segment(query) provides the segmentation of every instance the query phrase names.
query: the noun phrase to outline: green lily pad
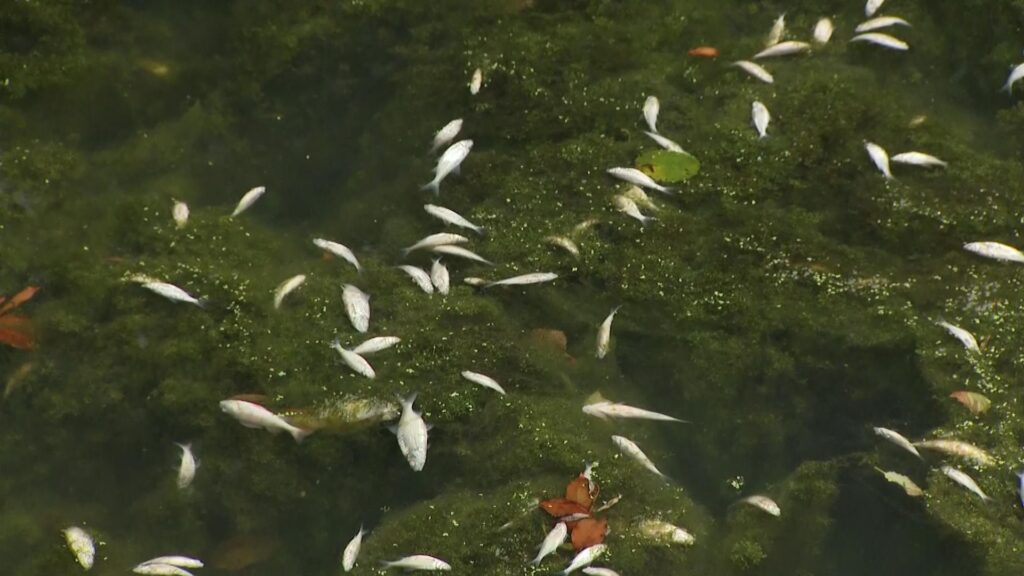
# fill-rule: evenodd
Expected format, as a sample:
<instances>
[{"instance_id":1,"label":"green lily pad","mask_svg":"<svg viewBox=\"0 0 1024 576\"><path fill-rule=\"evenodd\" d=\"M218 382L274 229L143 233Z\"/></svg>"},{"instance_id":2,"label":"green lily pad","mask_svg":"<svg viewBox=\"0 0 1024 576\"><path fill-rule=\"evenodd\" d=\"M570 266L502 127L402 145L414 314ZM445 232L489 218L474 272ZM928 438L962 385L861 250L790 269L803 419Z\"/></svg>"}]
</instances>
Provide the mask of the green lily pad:
<instances>
[{"instance_id":1,"label":"green lily pad","mask_svg":"<svg viewBox=\"0 0 1024 576\"><path fill-rule=\"evenodd\" d=\"M673 183L685 181L699 172L700 163L697 158L685 152L676 152L668 150L651 150L640 155L635 162L637 168L658 182Z\"/></svg>"}]
</instances>

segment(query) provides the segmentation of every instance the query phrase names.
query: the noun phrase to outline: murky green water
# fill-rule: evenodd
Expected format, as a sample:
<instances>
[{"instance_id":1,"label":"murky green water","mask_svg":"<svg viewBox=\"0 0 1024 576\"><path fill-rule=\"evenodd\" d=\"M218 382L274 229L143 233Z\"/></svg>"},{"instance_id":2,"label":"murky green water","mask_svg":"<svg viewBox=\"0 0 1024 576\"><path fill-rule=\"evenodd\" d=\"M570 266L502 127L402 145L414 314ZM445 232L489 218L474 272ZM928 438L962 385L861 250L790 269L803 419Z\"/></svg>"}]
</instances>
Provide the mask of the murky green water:
<instances>
[{"instance_id":1,"label":"murky green water","mask_svg":"<svg viewBox=\"0 0 1024 576\"><path fill-rule=\"evenodd\" d=\"M1024 431L1020 401L1023 268L970 255L961 244L985 239L1024 248L1024 104L999 89L1021 57L1024 1L887 1L879 13L905 17L914 27L883 30L911 43L906 54L846 42L865 11L859 2L700 3L513 0L478 2L50 2L6 0L0 6L0 292L9 296L30 285L41 290L10 315L31 319L34 350L0 346L0 573L21 576L80 573L59 531L81 525L100 542L92 574L125 574L148 557L176 553L203 558L202 575L339 574L341 550L362 524L369 529L355 573L376 573L380 562L419 552L446 559L456 574L548 574L563 568L573 553L562 549L535 569L527 565L552 522L535 500L562 496L565 484L594 460L602 501L623 495L607 513L609 555L600 563L624 574L1018 575L1024 567L1024 520L1016 490ZM656 147L644 135L641 105L650 93L661 99L660 131L700 159L702 169L672 197L655 196L657 221L643 227L611 206L622 186L604 173ZM452 294L426 296L395 265L431 266L426 252L401 260L400 249L443 227L422 210L426 201L450 207L488 229L467 246L497 264L494 268L448 258ZM426 468L413 473L384 424L343 422L342 411L360 402L387 402L414 391L432 429ZM371 295L370 335L400 335L400 346L368 357L378 376L367 380L348 370L328 344L358 344L341 302L341 285L353 282ZM728 64L760 50L773 20L785 11L789 40L807 40L819 16L836 21L833 40L809 54L765 61L776 82L764 85ZM243 427L219 410L219 400L258 393L268 408L321 429L304 442ZM436 158L427 153L434 131L458 116L475 144L460 173L444 180L439 198L421 191ZM956 438L986 449L997 461L987 468L929 451L922 462L872 434L872 426L890 427L913 439ZM596 420L579 409L595 390L610 399L686 418L691 424ZM947 170L894 165L895 180L886 182L863 151L865 139L894 152L921 150L950 162ZM209 300L206 309L168 302L127 280L132 273L156 276ZM678 524L697 536L693 547L667 546L643 538L637 523L651 517ZM552 284L479 290L462 283L464 277L496 279L539 270L560 274ZM616 451L611 434L629 437L673 480L667 484ZM188 490L176 488L177 442L192 442L201 467ZM311 245L318 236L351 246L367 269L361 274ZM618 304L609 356L593 358L597 325ZM992 499L986 503L941 474L943 463L963 469ZM934 323L943 318L977 335L983 353L971 353ZM958 389L983 393L993 407L975 416L948 396ZM760 141L749 121L752 101L763 101L773 115L768 137ZM736 501L752 494L769 494L783 509L778 519ZM242 193L261 184L269 191L243 216L227 217ZM509 392L505 397L461 379L462 369L490 374ZM926 491L912 499L875 469L904 473ZM274 311L273 290L300 272L308 281ZM577 259L545 242L552 234L572 236L581 252ZM171 219L172 198L188 202L192 217L182 230ZM686 55L700 44L722 51L715 61ZM538 328L564 332L566 349L539 334ZM478 66L485 82L475 97L466 86Z\"/></svg>"}]
</instances>

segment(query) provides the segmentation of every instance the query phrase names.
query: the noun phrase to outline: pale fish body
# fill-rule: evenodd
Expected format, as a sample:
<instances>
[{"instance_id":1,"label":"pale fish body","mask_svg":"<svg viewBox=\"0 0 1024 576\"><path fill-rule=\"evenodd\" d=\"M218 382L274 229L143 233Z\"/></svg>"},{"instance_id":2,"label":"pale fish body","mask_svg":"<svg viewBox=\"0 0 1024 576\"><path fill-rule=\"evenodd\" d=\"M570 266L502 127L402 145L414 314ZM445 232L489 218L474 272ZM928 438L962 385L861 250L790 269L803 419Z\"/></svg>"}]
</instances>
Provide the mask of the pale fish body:
<instances>
[{"instance_id":1,"label":"pale fish body","mask_svg":"<svg viewBox=\"0 0 1024 576\"><path fill-rule=\"evenodd\" d=\"M888 154L885 149L878 145L870 142L865 142L865 148L869 155L872 161L878 169L888 180L893 178L890 167Z\"/></svg>"},{"instance_id":2,"label":"pale fish body","mask_svg":"<svg viewBox=\"0 0 1024 576\"><path fill-rule=\"evenodd\" d=\"M340 344L339 340L335 339L330 346L339 354L346 365L358 374L370 379L375 379L375 371L365 358L353 351L343 348Z\"/></svg>"},{"instance_id":3,"label":"pale fish body","mask_svg":"<svg viewBox=\"0 0 1024 576\"><path fill-rule=\"evenodd\" d=\"M657 212L659 209L658 205L638 186L631 186L621 195L633 201L638 207L640 206Z\"/></svg>"},{"instance_id":4,"label":"pale fish body","mask_svg":"<svg viewBox=\"0 0 1024 576\"><path fill-rule=\"evenodd\" d=\"M478 234L484 235L484 228L473 223L454 211L445 207L429 204L423 206L428 214L440 220L444 223L472 230Z\"/></svg>"},{"instance_id":5,"label":"pale fish body","mask_svg":"<svg viewBox=\"0 0 1024 576\"><path fill-rule=\"evenodd\" d=\"M865 6L865 16L870 18L877 12L884 2L886 0L867 0Z\"/></svg>"},{"instance_id":6,"label":"pale fish body","mask_svg":"<svg viewBox=\"0 0 1024 576\"><path fill-rule=\"evenodd\" d=\"M164 556L153 558L142 563L139 565L156 564L165 564L175 566L182 568L200 568L204 567L204 563L200 560L186 556L176 555L171 556Z\"/></svg>"},{"instance_id":7,"label":"pale fish body","mask_svg":"<svg viewBox=\"0 0 1024 576\"><path fill-rule=\"evenodd\" d=\"M639 522L638 527L640 534L648 539L664 543L675 544L691 545L695 543L695 537L686 530L663 520L645 519Z\"/></svg>"},{"instance_id":8,"label":"pale fish body","mask_svg":"<svg viewBox=\"0 0 1024 576\"><path fill-rule=\"evenodd\" d=\"M679 144L670 139L655 132L645 131L645 134L655 141L660 146L669 151L684 153L685 151Z\"/></svg>"},{"instance_id":9,"label":"pale fish body","mask_svg":"<svg viewBox=\"0 0 1024 576\"><path fill-rule=\"evenodd\" d=\"M757 79L770 84L774 82L773 76L764 68L758 64L750 61L741 60L733 63L732 65L738 67Z\"/></svg>"},{"instance_id":10,"label":"pale fish body","mask_svg":"<svg viewBox=\"0 0 1024 576\"><path fill-rule=\"evenodd\" d=\"M490 282L482 278L476 277L465 277L463 280L464 283L470 286L479 288L484 287Z\"/></svg>"},{"instance_id":11,"label":"pale fish body","mask_svg":"<svg viewBox=\"0 0 1024 576\"><path fill-rule=\"evenodd\" d=\"M197 462L192 451L190 442L185 444L175 444L182 450L177 479L177 485L179 489L184 489L188 487L194 479L198 466Z\"/></svg>"},{"instance_id":12,"label":"pale fish body","mask_svg":"<svg viewBox=\"0 0 1024 576\"><path fill-rule=\"evenodd\" d=\"M612 200L613 206L619 211L639 221L642 225L646 225L650 221L655 219L641 213L635 201L624 195L615 195Z\"/></svg>"},{"instance_id":13,"label":"pale fish body","mask_svg":"<svg viewBox=\"0 0 1024 576\"><path fill-rule=\"evenodd\" d=\"M559 522L545 537L541 544L537 555L530 563L535 566L539 564L544 558L559 548L565 541L568 535L568 530L565 522Z\"/></svg>"},{"instance_id":14,"label":"pale fish body","mask_svg":"<svg viewBox=\"0 0 1024 576\"><path fill-rule=\"evenodd\" d=\"M595 356L599 359L603 359L607 354L610 348L610 336L612 323L615 315L620 307L615 307L610 313L602 322L599 327L597 334L596 345L596 351Z\"/></svg>"},{"instance_id":15,"label":"pale fish body","mask_svg":"<svg viewBox=\"0 0 1024 576\"><path fill-rule=\"evenodd\" d=\"M471 382L493 390L502 395L506 395L506 392L498 382L489 376L479 373L467 370L461 372L462 377Z\"/></svg>"},{"instance_id":16,"label":"pale fish body","mask_svg":"<svg viewBox=\"0 0 1024 576\"><path fill-rule=\"evenodd\" d=\"M342 566L344 571L347 572L351 571L354 566L358 556L361 546L362 539L366 532L361 525L359 532L350 540L343 551L342 560Z\"/></svg>"},{"instance_id":17,"label":"pale fish body","mask_svg":"<svg viewBox=\"0 0 1024 576\"><path fill-rule=\"evenodd\" d=\"M384 350L397 344L402 340L398 337L388 336L381 336L368 339L352 349L352 352L361 355L369 354Z\"/></svg>"},{"instance_id":18,"label":"pale fish body","mask_svg":"<svg viewBox=\"0 0 1024 576\"><path fill-rule=\"evenodd\" d=\"M583 568L581 571L589 576L621 576L617 572L611 569L603 567L593 567L589 566Z\"/></svg>"},{"instance_id":19,"label":"pale fish body","mask_svg":"<svg viewBox=\"0 0 1024 576\"><path fill-rule=\"evenodd\" d=\"M578 245L572 240L566 237L554 235L556 236L549 236L544 239L546 243L564 250L573 256L578 258L580 255L580 251Z\"/></svg>"},{"instance_id":20,"label":"pale fish body","mask_svg":"<svg viewBox=\"0 0 1024 576\"><path fill-rule=\"evenodd\" d=\"M485 288L496 286L529 285L550 282L558 278L558 274L546 272L535 272L516 276L489 283Z\"/></svg>"},{"instance_id":21,"label":"pale fish body","mask_svg":"<svg viewBox=\"0 0 1024 576\"><path fill-rule=\"evenodd\" d=\"M986 501L990 499L970 476L963 472L957 469L947 465L943 465L940 469L946 476Z\"/></svg>"},{"instance_id":22,"label":"pale fish body","mask_svg":"<svg viewBox=\"0 0 1024 576\"><path fill-rule=\"evenodd\" d=\"M463 125L463 119L459 118L451 121L439 130L434 136L431 151L432 152L449 145L460 132Z\"/></svg>"},{"instance_id":23,"label":"pale fish body","mask_svg":"<svg viewBox=\"0 0 1024 576\"><path fill-rule=\"evenodd\" d=\"M657 97L653 96L648 96L645 101L643 107L643 115L651 133L658 133L656 126L660 109L660 103Z\"/></svg>"},{"instance_id":24,"label":"pale fish body","mask_svg":"<svg viewBox=\"0 0 1024 576\"><path fill-rule=\"evenodd\" d=\"M686 421L663 414L619 403L614 403L607 401L603 401L589 404L583 406L583 412L587 414L601 419L616 418L639 419L684 423L688 422Z\"/></svg>"},{"instance_id":25,"label":"pale fish body","mask_svg":"<svg viewBox=\"0 0 1024 576\"><path fill-rule=\"evenodd\" d=\"M410 571L414 570L433 571L446 571L451 570L451 566L445 561L426 555L412 555L393 561L383 562L384 568L401 568Z\"/></svg>"},{"instance_id":26,"label":"pale fish body","mask_svg":"<svg viewBox=\"0 0 1024 576\"><path fill-rule=\"evenodd\" d=\"M909 49L909 45L905 42L887 34L874 32L870 32L854 36L850 41L853 42L866 42L874 44L894 50L905 51Z\"/></svg>"},{"instance_id":27,"label":"pale fish body","mask_svg":"<svg viewBox=\"0 0 1024 576\"><path fill-rule=\"evenodd\" d=\"M428 427L419 413L415 412L413 405L416 398L416 392L401 401L403 410L395 431L400 450L414 471L421 471L425 465L428 443Z\"/></svg>"},{"instance_id":28,"label":"pale fish body","mask_svg":"<svg viewBox=\"0 0 1024 576\"><path fill-rule=\"evenodd\" d=\"M1024 63L1020 63L1012 68L1007 80L1002 89L1002 90L1012 94L1012 88L1014 84L1024 78Z\"/></svg>"},{"instance_id":29,"label":"pale fish body","mask_svg":"<svg viewBox=\"0 0 1024 576\"><path fill-rule=\"evenodd\" d=\"M433 180L421 188L424 190L432 190L435 194L439 193L439 187L442 180L458 168L468 155L473 147L473 141L468 139L457 142L446 149L439 159L435 169L435 175Z\"/></svg>"},{"instance_id":30,"label":"pale fish body","mask_svg":"<svg viewBox=\"0 0 1024 576\"><path fill-rule=\"evenodd\" d=\"M893 430L881 427L873 427L875 434L885 439L895 445L903 449L920 458L922 458L919 452L909 440L899 433Z\"/></svg>"},{"instance_id":31,"label":"pale fish body","mask_svg":"<svg viewBox=\"0 0 1024 576\"><path fill-rule=\"evenodd\" d=\"M451 245L465 243L469 241L466 237L458 234L448 233L436 233L425 237L412 245L402 249L403 255L407 255L411 252L420 249L429 249L443 245Z\"/></svg>"},{"instance_id":32,"label":"pale fish body","mask_svg":"<svg viewBox=\"0 0 1024 576\"><path fill-rule=\"evenodd\" d=\"M643 466L643 467L667 481L669 480L667 476L659 470L644 452L640 448L636 443L622 436L612 435L612 440L619 450Z\"/></svg>"},{"instance_id":33,"label":"pale fish body","mask_svg":"<svg viewBox=\"0 0 1024 576\"><path fill-rule=\"evenodd\" d=\"M598 513L606 510L614 506L622 499L622 495L619 494L606 502L602 505L594 509L594 513Z\"/></svg>"},{"instance_id":34,"label":"pale fish body","mask_svg":"<svg viewBox=\"0 0 1024 576\"><path fill-rule=\"evenodd\" d=\"M777 517L781 516L781 509L777 503L769 497L762 495L754 495L741 499L740 502L743 503L748 504L760 509L770 515Z\"/></svg>"},{"instance_id":35,"label":"pale fish body","mask_svg":"<svg viewBox=\"0 0 1024 576\"><path fill-rule=\"evenodd\" d=\"M1020 263L1024 263L1024 253L1015 248L1001 243L988 241L965 243L963 248L968 251L990 259Z\"/></svg>"},{"instance_id":36,"label":"pale fish body","mask_svg":"<svg viewBox=\"0 0 1024 576\"><path fill-rule=\"evenodd\" d=\"M137 565L131 572L145 576L194 576L191 572L175 565L159 563L146 563Z\"/></svg>"},{"instance_id":37,"label":"pale fish body","mask_svg":"<svg viewBox=\"0 0 1024 576\"><path fill-rule=\"evenodd\" d=\"M438 259L433 259L430 275L430 279L437 292L443 295L447 295L450 290L450 275L446 266Z\"/></svg>"},{"instance_id":38,"label":"pale fish body","mask_svg":"<svg viewBox=\"0 0 1024 576\"><path fill-rule=\"evenodd\" d=\"M473 73L470 80L469 87L471 95L475 95L478 94L482 86L483 78L483 74L481 68L476 68Z\"/></svg>"},{"instance_id":39,"label":"pale fish body","mask_svg":"<svg viewBox=\"0 0 1024 576\"><path fill-rule=\"evenodd\" d=\"M85 570L89 570L93 566L95 557L95 546L92 537L84 530L75 526L64 529L63 531L68 547L74 555L77 561Z\"/></svg>"},{"instance_id":40,"label":"pale fish body","mask_svg":"<svg viewBox=\"0 0 1024 576\"><path fill-rule=\"evenodd\" d=\"M766 39L765 46L768 47L774 46L780 42L785 32L785 14L782 14L774 21L772 26Z\"/></svg>"},{"instance_id":41,"label":"pale fish body","mask_svg":"<svg viewBox=\"0 0 1024 576\"><path fill-rule=\"evenodd\" d=\"M897 17L887 16L883 16L870 19L858 25L855 29L855 33L860 33L869 32L893 26L900 25L910 27L910 23L904 19Z\"/></svg>"},{"instance_id":42,"label":"pale fish body","mask_svg":"<svg viewBox=\"0 0 1024 576\"><path fill-rule=\"evenodd\" d=\"M362 272L362 267L351 249L339 243L320 238L317 238L312 241L317 247L333 255L343 259L351 264L356 268L357 272Z\"/></svg>"},{"instance_id":43,"label":"pale fish body","mask_svg":"<svg viewBox=\"0 0 1024 576\"><path fill-rule=\"evenodd\" d=\"M752 105L752 121L759 135L759 138L765 138L767 135L767 130L771 117L767 107L759 101L754 101Z\"/></svg>"},{"instance_id":44,"label":"pale fish body","mask_svg":"<svg viewBox=\"0 0 1024 576\"><path fill-rule=\"evenodd\" d=\"M784 56L789 55L803 53L809 51L811 47L809 43L798 41L786 41L771 46L754 55L752 59L756 60L764 58Z\"/></svg>"},{"instance_id":45,"label":"pale fish body","mask_svg":"<svg viewBox=\"0 0 1024 576\"><path fill-rule=\"evenodd\" d=\"M941 452L950 455L961 457L973 462L980 466L987 466L995 464L995 459L983 449L963 441L944 439L935 439L915 443L915 447L929 449Z\"/></svg>"},{"instance_id":46,"label":"pale fish body","mask_svg":"<svg viewBox=\"0 0 1024 576\"><path fill-rule=\"evenodd\" d=\"M365 333L368 329L370 314L369 296L357 287L353 285L347 284L343 286L343 294L342 294L344 306L351 323L358 332Z\"/></svg>"},{"instance_id":47,"label":"pale fish body","mask_svg":"<svg viewBox=\"0 0 1024 576\"><path fill-rule=\"evenodd\" d=\"M946 330L951 335L961 342L966 349L973 352L980 353L980 349L976 339L970 332L964 329L945 321L937 321L937 324Z\"/></svg>"},{"instance_id":48,"label":"pale fish body","mask_svg":"<svg viewBox=\"0 0 1024 576\"><path fill-rule=\"evenodd\" d=\"M285 297L304 283L306 279L306 275L300 274L287 279L283 282L275 289L274 296L274 308L279 309Z\"/></svg>"},{"instance_id":49,"label":"pale fish body","mask_svg":"<svg viewBox=\"0 0 1024 576\"><path fill-rule=\"evenodd\" d=\"M430 250L436 253L462 258L488 265L493 265L493 263L486 259L467 249L460 246L447 244L434 247Z\"/></svg>"},{"instance_id":50,"label":"pale fish body","mask_svg":"<svg viewBox=\"0 0 1024 576\"><path fill-rule=\"evenodd\" d=\"M583 567L587 566L593 562L599 557L607 551L607 545L603 544L599 544L589 547L579 552L565 569L558 574L566 575Z\"/></svg>"},{"instance_id":51,"label":"pale fish body","mask_svg":"<svg viewBox=\"0 0 1024 576\"><path fill-rule=\"evenodd\" d=\"M184 290L177 286L166 282L147 282L142 284L143 287L169 300L176 302L182 302L196 305L203 308L204 302L192 296Z\"/></svg>"},{"instance_id":52,"label":"pale fish body","mask_svg":"<svg viewBox=\"0 0 1024 576\"><path fill-rule=\"evenodd\" d=\"M434 291L434 288L432 284L430 275L424 270L415 266L407 265L402 265L397 267L410 276L416 285L424 292L431 295Z\"/></svg>"},{"instance_id":53,"label":"pale fish body","mask_svg":"<svg viewBox=\"0 0 1024 576\"><path fill-rule=\"evenodd\" d=\"M907 476L893 471L886 471L876 467L876 470L883 475L886 480L901 487L909 497L918 497L924 494L923 490Z\"/></svg>"},{"instance_id":54,"label":"pale fish body","mask_svg":"<svg viewBox=\"0 0 1024 576\"><path fill-rule=\"evenodd\" d=\"M231 215L232 218L237 216L253 205L266 191L265 186L259 186L253 188L244 194Z\"/></svg>"},{"instance_id":55,"label":"pale fish body","mask_svg":"<svg viewBox=\"0 0 1024 576\"><path fill-rule=\"evenodd\" d=\"M1019 483L1018 488L1018 497L1023 507L1024 505L1024 471L1019 471L1015 473L1018 478Z\"/></svg>"},{"instance_id":56,"label":"pale fish body","mask_svg":"<svg viewBox=\"0 0 1024 576\"><path fill-rule=\"evenodd\" d=\"M891 157L892 162L911 165L929 167L946 167L947 163L931 155L924 153L913 151L897 154Z\"/></svg>"},{"instance_id":57,"label":"pale fish body","mask_svg":"<svg viewBox=\"0 0 1024 576\"><path fill-rule=\"evenodd\" d=\"M313 432L309 430L304 430L290 424L278 415L274 414L262 406L242 400L229 399L220 402L220 407L223 412L236 419L239 423L248 428L259 429L264 429L273 434L283 430L289 433L297 443Z\"/></svg>"},{"instance_id":58,"label":"pale fish body","mask_svg":"<svg viewBox=\"0 0 1024 576\"><path fill-rule=\"evenodd\" d=\"M826 17L819 19L814 28L812 34L814 41L820 44L825 44L829 42L834 31L834 26L832 20L829 18Z\"/></svg>"},{"instance_id":59,"label":"pale fish body","mask_svg":"<svg viewBox=\"0 0 1024 576\"><path fill-rule=\"evenodd\" d=\"M172 213L172 218L178 228L182 228L187 224L190 213L189 206L185 203L176 199L173 200Z\"/></svg>"},{"instance_id":60,"label":"pale fish body","mask_svg":"<svg viewBox=\"0 0 1024 576\"><path fill-rule=\"evenodd\" d=\"M632 184L664 193L669 194L675 191L671 188L657 184L651 177L639 170L632 168L615 167L607 170L607 173L614 177Z\"/></svg>"}]
</instances>

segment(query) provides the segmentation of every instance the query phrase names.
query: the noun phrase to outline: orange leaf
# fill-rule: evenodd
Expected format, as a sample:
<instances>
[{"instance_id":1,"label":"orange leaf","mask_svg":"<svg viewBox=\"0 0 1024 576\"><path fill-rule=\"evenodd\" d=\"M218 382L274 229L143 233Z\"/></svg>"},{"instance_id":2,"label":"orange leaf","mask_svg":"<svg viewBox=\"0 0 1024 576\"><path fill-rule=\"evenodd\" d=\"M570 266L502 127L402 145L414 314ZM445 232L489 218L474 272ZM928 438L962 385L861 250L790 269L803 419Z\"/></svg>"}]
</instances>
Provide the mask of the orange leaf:
<instances>
[{"instance_id":1,"label":"orange leaf","mask_svg":"<svg viewBox=\"0 0 1024 576\"><path fill-rule=\"evenodd\" d=\"M566 499L579 504L588 510L592 507L593 500L590 487L590 482L582 474L567 484L565 495Z\"/></svg>"},{"instance_id":2,"label":"orange leaf","mask_svg":"<svg viewBox=\"0 0 1024 576\"><path fill-rule=\"evenodd\" d=\"M23 289L4 304L0 309L0 316L19 306L32 298L39 289L39 287L29 286Z\"/></svg>"},{"instance_id":3,"label":"orange leaf","mask_svg":"<svg viewBox=\"0 0 1024 576\"><path fill-rule=\"evenodd\" d=\"M573 501L562 498L556 498L540 502L540 507L550 515L557 518L579 513L588 514L588 509Z\"/></svg>"},{"instance_id":4,"label":"orange leaf","mask_svg":"<svg viewBox=\"0 0 1024 576\"><path fill-rule=\"evenodd\" d=\"M4 343L21 350L31 350L34 345L32 336L30 334L10 329L0 328L0 343Z\"/></svg>"},{"instance_id":5,"label":"orange leaf","mask_svg":"<svg viewBox=\"0 0 1024 576\"><path fill-rule=\"evenodd\" d=\"M31 329L31 321L28 317L13 315L9 315L5 316L0 316L0 327L6 327L11 329L27 331Z\"/></svg>"},{"instance_id":6,"label":"orange leaf","mask_svg":"<svg viewBox=\"0 0 1024 576\"><path fill-rule=\"evenodd\" d=\"M572 532L571 537L574 549L577 551L602 543L607 531L607 519L602 519L586 518L577 522Z\"/></svg>"},{"instance_id":7,"label":"orange leaf","mask_svg":"<svg viewBox=\"0 0 1024 576\"><path fill-rule=\"evenodd\" d=\"M716 48L708 46L700 46L689 50L688 53L691 56L714 58L718 56L719 52Z\"/></svg>"}]
</instances>

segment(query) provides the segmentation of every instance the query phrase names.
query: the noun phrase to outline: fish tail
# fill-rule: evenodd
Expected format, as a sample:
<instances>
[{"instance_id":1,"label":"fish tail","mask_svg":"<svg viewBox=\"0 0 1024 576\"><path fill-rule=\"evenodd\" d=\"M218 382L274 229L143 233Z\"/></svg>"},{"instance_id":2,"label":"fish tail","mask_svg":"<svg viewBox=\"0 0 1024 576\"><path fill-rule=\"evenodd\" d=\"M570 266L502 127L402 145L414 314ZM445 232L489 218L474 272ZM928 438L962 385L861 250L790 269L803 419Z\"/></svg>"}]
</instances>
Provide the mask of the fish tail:
<instances>
[{"instance_id":1,"label":"fish tail","mask_svg":"<svg viewBox=\"0 0 1024 576\"><path fill-rule=\"evenodd\" d=\"M403 248L402 250L401 248L402 257L404 258L408 256L408 254L413 250L410 248Z\"/></svg>"},{"instance_id":2,"label":"fish tail","mask_svg":"<svg viewBox=\"0 0 1024 576\"><path fill-rule=\"evenodd\" d=\"M403 398L402 396L398 395L399 402L404 406L402 407L409 406L410 410L415 401L418 395L418 392L413 392L407 396Z\"/></svg>"},{"instance_id":3,"label":"fish tail","mask_svg":"<svg viewBox=\"0 0 1024 576\"><path fill-rule=\"evenodd\" d=\"M439 188L440 182L435 179L421 187L421 190L432 191L435 195L439 195Z\"/></svg>"},{"instance_id":4,"label":"fish tail","mask_svg":"<svg viewBox=\"0 0 1024 576\"><path fill-rule=\"evenodd\" d=\"M207 309L207 308L209 304L209 300L206 298L198 298L195 303L199 308L203 309Z\"/></svg>"},{"instance_id":5,"label":"fish tail","mask_svg":"<svg viewBox=\"0 0 1024 576\"><path fill-rule=\"evenodd\" d=\"M651 216L644 216L640 223L645 227L648 223L659 220L658 219L658 218Z\"/></svg>"},{"instance_id":6,"label":"fish tail","mask_svg":"<svg viewBox=\"0 0 1024 576\"><path fill-rule=\"evenodd\" d=\"M297 443L301 443L304 439L316 431L312 429L305 429L294 427L288 431L293 437Z\"/></svg>"},{"instance_id":7,"label":"fish tail","mask_svg":"<svg viewBox=\"0 0 1024 576\"><path fill-rule=\"evenodd\" d=\"M482 236L486 236L487 234L486 230L484 227L480 226L476 226L472 228L474 232Z\"/></svg>"}]
</instances>

